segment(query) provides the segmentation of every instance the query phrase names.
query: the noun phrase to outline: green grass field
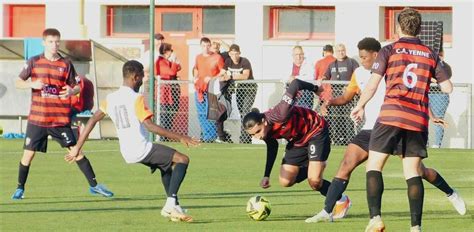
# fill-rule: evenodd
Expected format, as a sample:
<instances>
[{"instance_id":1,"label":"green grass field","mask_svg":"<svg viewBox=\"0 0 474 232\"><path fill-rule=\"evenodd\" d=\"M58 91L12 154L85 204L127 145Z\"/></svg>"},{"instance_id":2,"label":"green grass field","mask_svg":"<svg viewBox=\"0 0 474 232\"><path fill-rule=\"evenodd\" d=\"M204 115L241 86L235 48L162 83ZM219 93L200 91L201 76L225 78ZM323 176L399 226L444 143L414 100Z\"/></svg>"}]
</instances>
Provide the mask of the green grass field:
<instances>
[{"instance_id":1,"label":"green grass field","mask_svg":"<svg viewBox=\"0 0 474 232\"><path fill-rule=\"evenodd\" d=\"M16 202L10 199L16 185L18 165L22 152L22 140L0 140L0 231L158 231L302 231L363 231L369 219L365 194L365 165L361 166L353 173L347 193L354 202L347 218L331 223L305 224L304 219L315 214L323 207L324 198L317 192L312 191L305 182L290 188L279 187L277 176L283 147L282 145L271 177L272 187L265 190L258 185L264 171L265 149L262 145L205 144L197 148L188 149L175 142L170 145L189 155L191 160L186 178L180 190L180 202L196 220L191 224L169 222L159 214L165 198L159 172L152 175L144 165L127 165L120 155L117 141L88 141L85 150L94 167L99 182L103 183L116 194L112 199L89 195L87 182L75 164L68 164L62 159L65 152L54 142L50 142L49 154L38 153L33 163L26 187L25 199ZM469 208L474 208L474 150L439 149L430 151L430 157L424 161L427 166L436 168L452 186L458 189L468 205L468 211L465 216L459 216L442 192L426 182L423 221L423 231L474 231L472 212ZM410 225L408 201L406 195L406 183L403 178L400 159L393 157L388 161L384 173L385 191L383 197L383 218L388 231L408 231ZM246 201L256 193L267 197L272 205L272 213L266 221L259 222L251 221L245 213ZM344 147L333 147L326 172L326 179L331 180L342 157Z\"/></svg>"}]
</instances>

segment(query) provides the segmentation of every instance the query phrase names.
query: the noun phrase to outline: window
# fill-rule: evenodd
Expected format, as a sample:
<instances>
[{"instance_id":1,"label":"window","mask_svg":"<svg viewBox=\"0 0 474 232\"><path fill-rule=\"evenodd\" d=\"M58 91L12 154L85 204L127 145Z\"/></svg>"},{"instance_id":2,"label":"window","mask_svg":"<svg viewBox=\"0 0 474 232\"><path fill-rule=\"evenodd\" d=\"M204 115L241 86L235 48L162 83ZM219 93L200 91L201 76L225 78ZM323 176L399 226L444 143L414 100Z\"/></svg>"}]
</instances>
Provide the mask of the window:
<instances>
[{"instance_id":1,"label":"window","mask_svg":"<svg viewBox=\"0 0 474 232\"><path fill-rule=\"evenodd\" d=\"M188 12L182 13L168 12L162 14L162 31L168 31L179 32L192 31L193 19L193 13L186 13Z\"/></svg>"},{"instance_id":2,"label":"window","mask_svg":"<svg viewBox=\"0 0 474 232\"><path fill-rule=\"evenodd\" d=\"M203 9L203 34L235 34L235 7L208 7Z\"/></svg>"},{"instance_id":3,"label":"window","mask_svg":"<svg viewBox=\"0 0 474 232\"><path fill-rule=\"evenodd\" d=\"M45 5L7 5L6 9L9 11L5 14L8 18L4 21L8 23L6 27L5 35L9 37L41 37L43 31L45 27Z\"/></svg>"},{"instance_id":4,"label":"window","mask_svg":"<svg viewBox=\"0 0 474 232\"><path fill-rule=\"evenodd\" d=\"M335 37L335 7L272 7L270 10L270 18L269 37L279 39L305 39L328 40L333 40Z\"/></svg>"},{"instance_id":5,"label":"window","mask_svg":"<svg viewBox=\"0 0 474 232\"><path fill-rule=\"evenodd\" d=\"M420 12L423 21L443 21L443 41L448 43L452 42L452 7L413 7ZM385 40L391 41L396 40L396 30L397 18L399 14L403 9L403 7L386 7L384 21L385 19Z\"/></svg>"},{"instance_id":6,"label":"window","mask_svg":"<svg viewBox=\"0 0 474 232\"><path fill-rule=\"evenodd\" d=\"M112 6L107 8L107 14L108 36L129 36L135 34L139 35L141 34L145 34L149 32L149 8L145 6Z\"/></svg>"}]
</instances>

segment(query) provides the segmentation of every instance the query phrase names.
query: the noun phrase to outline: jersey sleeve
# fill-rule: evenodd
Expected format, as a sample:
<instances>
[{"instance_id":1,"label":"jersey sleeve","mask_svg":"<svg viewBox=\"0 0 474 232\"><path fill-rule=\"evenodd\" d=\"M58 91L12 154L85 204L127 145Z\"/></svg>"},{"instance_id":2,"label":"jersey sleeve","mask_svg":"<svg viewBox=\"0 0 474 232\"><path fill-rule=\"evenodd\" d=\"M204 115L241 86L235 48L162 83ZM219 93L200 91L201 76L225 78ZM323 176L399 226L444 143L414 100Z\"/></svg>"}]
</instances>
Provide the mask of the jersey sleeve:
<instances>
[{"instance_id":1,"label":"jersey sleeve","mask_svg":"<svg viewBox=\"0 0 474 232\"><path fill-rule=\"evenodd\" d=\"M23 80L27 80L31 77L32 69L34 64L33 59L35 57L33 57L29 59L28 60L23 67L19 75L19 78Z\"/></svg>"},{"instance_id":2,"label":"jersey sleeve","mask_svg":"<svg viewBox=\"0 0 474 232\"><path fill-rule=\"evenodd\" d=\"M142 122L147 119L153 116L153 114L148 108L145 104L145 101L143 96L139 96L141 97L138 97L135 103L135 111L136 115L140 122Z\"/></svg>"},{"instance_id":3,"label":"jersey sleeve","mask_svg":"<svg viewBox=\"0 0 474 232\"><path fill-rule=\"evenodd\" d=\"M439 83L443 82L444 81L449 80L451 76L448 72L446 65L445 65L438 56L437 63L435 70L434 77L437 81ZM450 67L449 66L449 71L451 71Z\"/></svg>"},{"instance_id":4,"label":"jersey sleeve","mask_svg":"<svg viewBox=\"0 0 474 232\"><path fill-rule=\"evenodd\" d=\"M353 72L349 85L347 87L347 91L352 92L359 93L360 91L360 89L356 81L356 75L355 73L357 72Z\"/></svg>"},{"instance_id":5,"label":"jersey sleeve","mask_svg":"<svg viewBox=\"0 0 474 232\"><path fill-rule=\"evenodd\" d=\"M76 78L77 77L77 73L72 63L73 62L68 61L68 75L66 80L66 84L68 84L70 86L75 86L78 82Z\"/></svg>"},{"instance_id":6,"label":"jersey sleeve","mask_svg":"<svg viewBox=\"0 0 474 232\"><path fill-rule=\"evenodd\" d=\"M100 103L99 108L100 110L106 114L108 114L107 111L107 102L108 101L104 100Z\"/></svg>"},{"instance_id":7,"label":"jersey sleeve","mask_svg":"<svg viewBox=\"0 0 474 232\"><path fill-rule=\"evenodd\" d=\"M378 54L376 59L372 67L372 72L381 75L379 76L384 76L387 68L389 56L390 56L390 52L392 47L392 45L388 45L384 47L383 47Z\"/></svg>"}]
</instances>

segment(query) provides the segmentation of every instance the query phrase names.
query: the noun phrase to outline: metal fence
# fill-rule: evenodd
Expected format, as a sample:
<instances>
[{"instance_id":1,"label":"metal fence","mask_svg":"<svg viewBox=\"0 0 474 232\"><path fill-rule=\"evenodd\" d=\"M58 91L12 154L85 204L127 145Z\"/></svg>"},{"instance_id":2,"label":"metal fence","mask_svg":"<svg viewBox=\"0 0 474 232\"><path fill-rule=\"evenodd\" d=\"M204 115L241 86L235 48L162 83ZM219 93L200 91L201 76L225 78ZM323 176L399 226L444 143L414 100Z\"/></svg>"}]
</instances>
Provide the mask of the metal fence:
<instances>
[{"instance_id":1,"label":"metal fence","mask_svg":"<svg viewBox=\"0 0 474 232\"><path fill-rule=\"evenodd\" d=\"M254 106L262 112L274 106L279 102L286 87L286 83L278 80L264 80L242 81L236 82L230 85L227 97L232 109L225 121L219 127L219 121L207 120L207 102L198 103L193 83L189 81L167 81L159 80L157 83L156 100L157 123L169 130L199 138L204 142L258 143L258 141L253 141L241 127L241 120ZM467 84L456 84L451 98L440 92L436 85L431 86L429 95L433 113L438 117L445 118L450 124L448 136L442 128L430 125L430 146L452 147L451 143L466 143L457 145L453 147L471 147L471 97L471 86ZM360 97L356 96L350 103L344 106L333 106L328 108L328 113L325 117L330 125L331 140L334 145L347 145L358 132L360 128L353 123L348 115ZM320 98L309 92L300 92L296 105L311 108L320 113L321 102ZM349 82L323 81L326 90L323 94L323 98L340 96ZM454 115L450 114L445 117L446 109L453 108L459 110L456 104L463 103L463 109L468 112L460 112ZM166 138L157 138L162 141L166 141ZM462 131L451 131L457 128ZM462 127L470 129L463 131ZM460 138L465 138L461 142Z\"/></svg>"}]
</instances>

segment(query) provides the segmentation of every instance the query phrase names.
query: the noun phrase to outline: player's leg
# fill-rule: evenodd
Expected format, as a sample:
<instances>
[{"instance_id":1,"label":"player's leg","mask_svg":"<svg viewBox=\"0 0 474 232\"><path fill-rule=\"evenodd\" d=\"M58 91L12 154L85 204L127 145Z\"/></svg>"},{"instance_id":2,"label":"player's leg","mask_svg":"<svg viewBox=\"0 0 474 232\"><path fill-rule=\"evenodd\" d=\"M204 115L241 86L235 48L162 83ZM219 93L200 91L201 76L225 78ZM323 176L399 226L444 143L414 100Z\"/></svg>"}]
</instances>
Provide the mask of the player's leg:
<instances>
[{"instance_id":1,"label":"player's leg","mask_svg":"<svg viewBox=\"0 0 474 232\"><path fill-rule=\"evenodd\" d=\"M327 160L331 150L331 142L329 134L329 128L325 127L321 132L313 137L309 142L307 149L307 154L309 162L308 171L308 182L310 186L314 190L318 191L324 196L326 196L331 183L328 181L323 179L323 173L325 169Z\"/></svg>"},{"instance_id":2,"label":"player's leg","mask_svg":"<svg viewBox=\"0 0 474 232\"><path fill-rule=\"evenodd\" d=\"M449 185L439 173L434 169L425 167L423 163L422 161L421 165L423 176L421 177L445 193L448 199L449 200L460 215L465 215L466 211L466 206L464 201L457 191L450 187Z\"/></svg>"},{"instance_id":3,"label":"player's leg","mask_svg":"<svg viewBox=\"0 0 474 232\"><path fill-rule=\"evenodd\" d=\"M280 168L279 182L282 187L292 187L295 183L299 183L307 179L308 175L308 162L307 151L306 147L295 147L289 144L286 148L284 157L282 160L282 164Z\"/></svg>"},{"instance_id":4,"label":"player's leg","mask_svg":"<svg viewBox=\"0 0 474 232\"><path fill-rule=\"evenodd\" d=\"M408 188L407 193L409 202L411 219L411 225L412 231L421 231L421 226L424 196L424 188L422 180L423 173L421 165L421 160L427 157L427 151L426 149L428 134L427 132L422 132L410 131L406 130L403 140L403 169Z\"/></svg>"},{"instance_id":5,"label":"player's leg","mask_svg":"<svg viewBox=\"0 0 474 232\"><path fill-rule=\"evenodd\" d=\"M36 151L46 152L47 148L47 133L46 128L37 126L29 123L28 122L27 127L26 134L23 149L24 147L24 152L19 165L18 179L18 183L17 188L12 196L12 199L22 199L24 196L24 192L25 186L29 173L30 166L32 161L35 157Z\"/></svg>"}]
</instances>

